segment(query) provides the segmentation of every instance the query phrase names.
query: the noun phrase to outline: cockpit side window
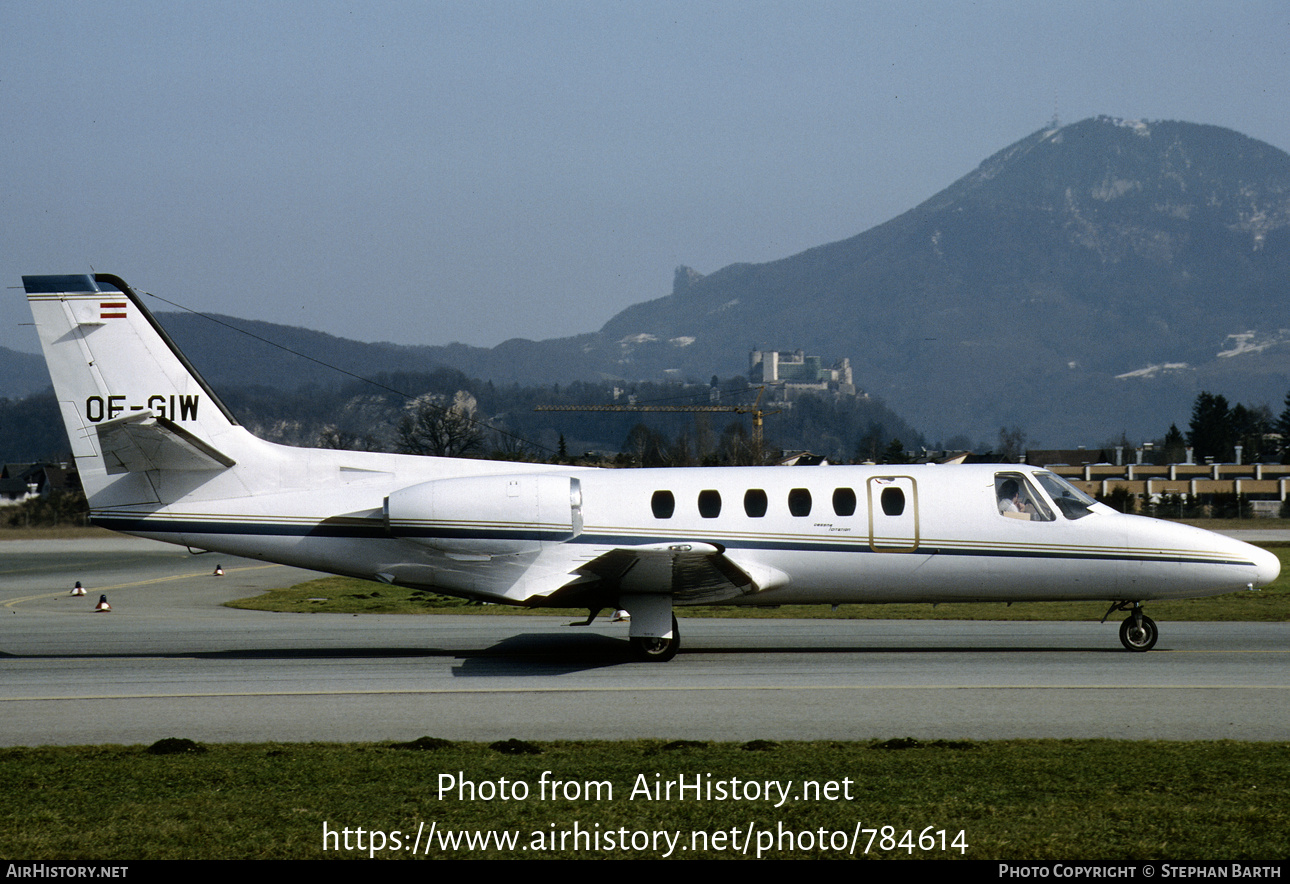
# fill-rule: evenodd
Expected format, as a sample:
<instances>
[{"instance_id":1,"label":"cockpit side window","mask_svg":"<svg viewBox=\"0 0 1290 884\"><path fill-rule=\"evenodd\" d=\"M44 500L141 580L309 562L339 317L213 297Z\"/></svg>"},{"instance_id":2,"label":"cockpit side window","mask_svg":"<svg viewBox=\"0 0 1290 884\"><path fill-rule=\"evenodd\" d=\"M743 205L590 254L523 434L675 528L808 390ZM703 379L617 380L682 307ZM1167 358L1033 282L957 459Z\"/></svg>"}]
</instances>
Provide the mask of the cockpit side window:
<instances>
[{"instance_id":1,"label":"cockpit side window","mask_svg":"<svg viewBox=\"0 0 1290 884\"><path fill-rule=\"evenodd\" d=\"M995 493L998 511L1003 517L1029 521L1054 521L1054 517L1048 504L1036 491L1025 474L1008 472L995 474Z\"/></svg>"},{"instance_id":2,"label":"cockpit side window","mask_svg":"<svg viewBox=\"0 0 1290 884\"><path fill-rule=\"evenodd\" d=\"M1054 473L1042 472L1035 474L1035 477L1067 519L1076 520L1092 513L1091 507L1096 503L1094 499Z\"/></svg>"}]
</instances>

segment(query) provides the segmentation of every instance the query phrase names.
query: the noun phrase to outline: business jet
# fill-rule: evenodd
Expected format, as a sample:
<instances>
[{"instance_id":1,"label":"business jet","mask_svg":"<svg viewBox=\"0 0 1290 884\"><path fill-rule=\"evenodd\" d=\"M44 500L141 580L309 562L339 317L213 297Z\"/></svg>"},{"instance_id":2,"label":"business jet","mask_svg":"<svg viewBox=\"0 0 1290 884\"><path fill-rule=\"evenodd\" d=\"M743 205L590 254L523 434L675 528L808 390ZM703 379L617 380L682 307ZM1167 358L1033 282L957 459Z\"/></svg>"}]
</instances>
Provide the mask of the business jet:
<instances>
[{"instance_id":1,"label":"business jet","mask_svg":"<svg viewBox=\"0 0 1290 884\"><path fill-rule=\"evenodd\" d=\"M1020 465L911 465L648 469L604 469L288 447L259 440L242 427L123 279L97 274L22 277L94 522L115 531L213 551L499 604L590 610L625 609L630 615L629 640L641 660L669 661L680 648L675 606L1101 600L1127 615L1119 632L1129 651L1148 651L1158 640L1157 626L1142 610L1143 601L1212 595L1265 586L1280 573L1277 557L1256 547L1192 527L1117 513L1046 470Z\"/></svg>"}]
</instances>

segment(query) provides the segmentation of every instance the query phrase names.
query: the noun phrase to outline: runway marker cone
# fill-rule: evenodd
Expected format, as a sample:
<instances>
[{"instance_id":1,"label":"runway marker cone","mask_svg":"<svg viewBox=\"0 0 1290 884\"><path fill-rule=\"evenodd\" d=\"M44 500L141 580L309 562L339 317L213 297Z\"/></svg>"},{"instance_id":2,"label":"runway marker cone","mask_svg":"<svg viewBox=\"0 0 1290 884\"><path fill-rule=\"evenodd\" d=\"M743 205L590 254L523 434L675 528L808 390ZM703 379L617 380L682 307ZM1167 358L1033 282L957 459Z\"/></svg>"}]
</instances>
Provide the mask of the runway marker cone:
<instances>
[{"instance_id":1,"label":"runway marker cone","mask_svg":"<svg viewBox=\"0 0 1290 884\"><path fill-rule=\"evenodd\" d=\"M70 595L75 596L82 596L86 595L86 591L79 580L77 580L73 588L70 592Z\"/></svg>"},{"instance_id":2,"label":"runway marker cone","mask_svg":"<svg viewBox=\"0 0 1290 884\"><path fill-rule=\"evenodd\" d=\"M101 594L99 602L95 605L95 612L110 612L111 607L106 598L106 594Z\"/></svg>"},{"instance_id":3,"label":"runway marker cone","mask_svg":"<svg viewBox=\"0 0 1290 884\"><path fill-rule=\"evenodd\" d=\"M224 576L224 571L221 564L217 564L212 576L219 577Z\"/></svg>"}]
</instances>

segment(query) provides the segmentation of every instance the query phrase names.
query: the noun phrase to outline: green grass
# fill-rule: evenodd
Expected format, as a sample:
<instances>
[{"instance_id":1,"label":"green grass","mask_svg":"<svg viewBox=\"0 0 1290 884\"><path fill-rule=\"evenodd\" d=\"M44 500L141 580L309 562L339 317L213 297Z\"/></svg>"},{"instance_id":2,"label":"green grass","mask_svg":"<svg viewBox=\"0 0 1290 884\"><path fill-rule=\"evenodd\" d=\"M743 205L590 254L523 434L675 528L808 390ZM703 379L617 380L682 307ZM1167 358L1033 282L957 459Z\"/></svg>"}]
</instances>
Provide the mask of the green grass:
<instances>
[{"instance_id":1,"label":"green grass","mask_svg":"<svg viewBox=\"0 0 1290 884\"><path fill-rule=\"evenodd\" d=\"M151 755L142 747L0 749L0 856L29 859L298 858L367 857L367 851L323 851L323 828L399 831L410 843L420 823L444 830L514 830L526 846L535 836L572 828L682 831L776 830L817 833L893 826L899 839L908 828L916 839L925 827L965 835L968 859L1279 859L1290 850L1290 744L1023 741L914 744L910 741L728 744L633 742L561 742L523 745L541 754L507 755L485 745L424 740L425 752L389 744L265 744L212 746L203 754ZM651 784L681 775L710 780L835 782L837 799L766 801L631 800L638 775ZM524 781L531 792L526 800L440 800L435 789L444 773L479 782ZM654 850L599 852L566 845L564 850L431 850L432 857L653 857ZM538 791L543 770L566 782L609 781L613 800L541 800ZM838 856L818 849L788 849L767 854L779 858ZM730 856L712 848L676 854L688 858ZM875 841L873 856L909 857L906 849L879 850ZM912 856L958 857L961 853L915 850ZM407 857L409 853L387 849L377 855Z\"/></svg>"},{"instance_id":2,"label":"green grass","mask_svg":"<svg viewBox=\"0 0 1290 884\"><path fill-rule=\"evenodd\" d=\"M228 603L233 607L264 611L345 613L454 614L533 614L568 618L582 616L581 610L554 612L550 609L529 609L477 603L351 578L334 577L315 580ZM677 607L677 617L864 619L1002 620L1099 620L1106 612L1106 602L1027 602L1008 605L996 603L845 605L833 610L827 606L784 606L777 608L721 607ZM1207 598L1148 603L1148 610L1153 619L1169 621L1246 621L1279 622L1290 620L1290 543L1262 543L1282 560L1282 575L1271 585L1255 592L1246 591Z\"/></svg>"},{"instance_id":3,"label":"green grass","mask_svg":"<svg viewBox=\"0 0 1290 884\"><path fill-rule=\"evenodd\" d=\"M564 742L534 744L540 755L508 755L484 745L426 740L419 751L393 744L252 744L212 746L202 754L152 755L144 747L0 748L0 856L27 859L366 858L368 851L323 851L323 827L370 831L399 832L410 842L421 822L440 831L516 831L524 847L535 837L573 828L643 831L697 832L738 831L844 832L890 825L900 840L906 830L964 832L967 859L1278 860L1290 853L1290 743L1047 741L744 744ZM388 613L524 613L523 609L469 603L356 580L329 577L234 604L258 609ZM1095 619L1105 610L1100 603L1012 605L906 605L822 607L680 609L683 616L930 617L961 619ZM642 773L649 783L681 774L727 780L851 781L849 798L791 801L779 808L766 801L629 800L633 783ZM1290 574L1262 592L1150 605L1153 617L1176 620L1286 620L1290 614ZM523 801L438 800L439 775L460 773L474 781L524 780L534 793ZM431 850L429 857L656 857L654 850L602 852L557 846L541 850ZM613 801L540 800L535 793L545 770L562 780L612 782ZM770 852L772 858L837 857L837 853L805 848ZM677 851L679 857L730 857L732 850ZM870 855L905 858L912 854L875 843ZM1290 545L1265 544L1287 564ZM914 858L961 855L913 849ZM385 849L376 855L408 857L409 853Z\"/></svg>"}]
</instances>

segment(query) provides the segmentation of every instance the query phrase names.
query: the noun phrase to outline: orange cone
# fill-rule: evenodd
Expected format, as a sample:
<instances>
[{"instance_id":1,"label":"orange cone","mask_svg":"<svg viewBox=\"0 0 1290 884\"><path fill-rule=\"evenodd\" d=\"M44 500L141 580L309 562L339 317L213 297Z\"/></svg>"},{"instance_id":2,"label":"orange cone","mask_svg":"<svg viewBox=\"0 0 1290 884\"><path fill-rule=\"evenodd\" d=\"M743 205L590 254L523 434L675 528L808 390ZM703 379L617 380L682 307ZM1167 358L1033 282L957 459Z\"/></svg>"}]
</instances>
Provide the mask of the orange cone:
<instances>
[{"instance_id":1,"label":"orange cone","mask_svg":"<svg viewBox=\"0 0 1290 884\"><path fill-rule=\"evenodd\" d=\"M99 601L95 607L95 612L110 612L111 607L106 598L106 594L102 594Z\"/></svg>"},{"instance_id":2,"label":"orange cone","mask_svg":"<svg viewBox=\"0 0 1290 884\"><path fill-rule=\"evenodd\" d=\"M217 564L212 576L220 577L224 576L224 571L221 564Z\"/></svg>"},{"instance_id":3,"label":"orange cone","mask_svg":"<svg viewBox=\"0 0 1290 884\"><path fill-rule=\"evenodd\" d=\"M80 581L76 581L74 586L70 593L73 596L82 596L86 595L86 591Z\"/></svg>"}]
</instances>

